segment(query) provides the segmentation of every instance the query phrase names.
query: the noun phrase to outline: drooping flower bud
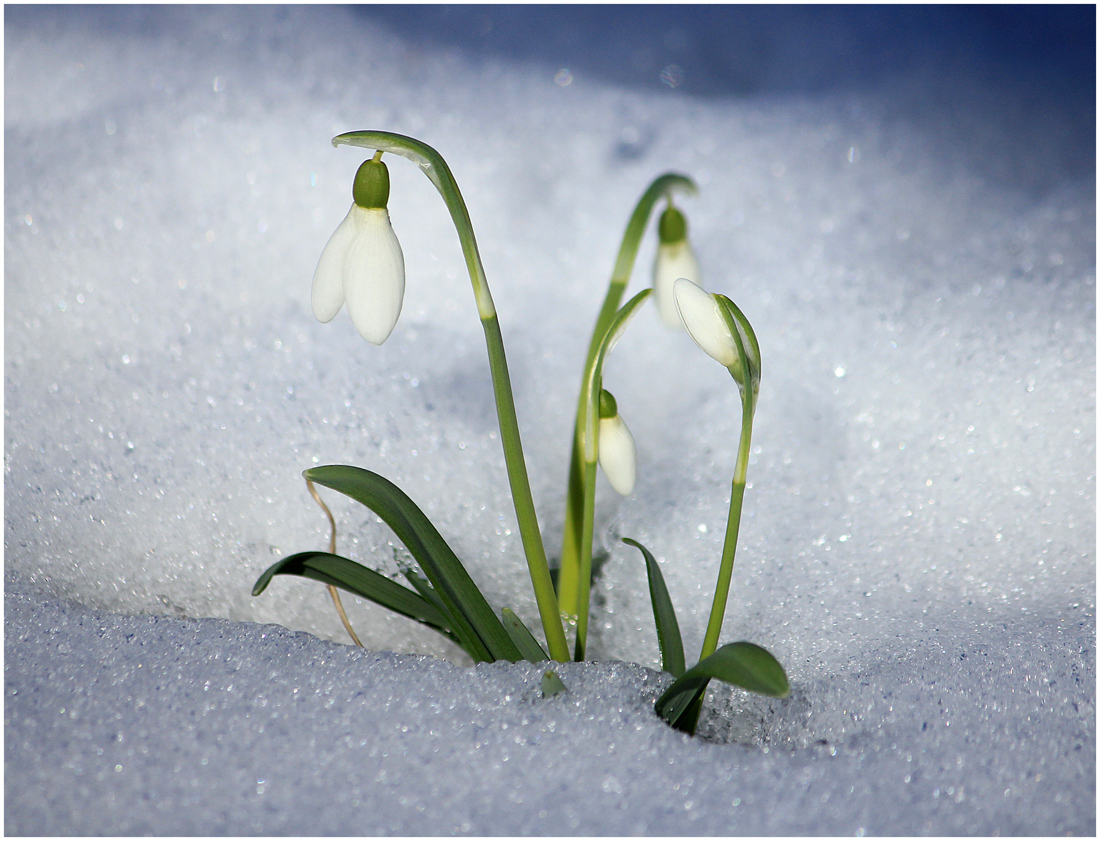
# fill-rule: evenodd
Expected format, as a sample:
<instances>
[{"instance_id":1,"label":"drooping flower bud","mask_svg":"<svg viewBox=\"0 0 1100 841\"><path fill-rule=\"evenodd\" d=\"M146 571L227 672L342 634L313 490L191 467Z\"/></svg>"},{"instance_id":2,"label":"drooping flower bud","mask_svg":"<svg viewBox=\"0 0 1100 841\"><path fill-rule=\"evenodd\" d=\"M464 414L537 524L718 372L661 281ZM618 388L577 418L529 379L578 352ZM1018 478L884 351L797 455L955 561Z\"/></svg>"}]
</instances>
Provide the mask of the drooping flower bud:
<instances>
[{"instance_id":1,"label":"drooping flower bud","mask_svg":"<svg viewBox=\"0 0 1100 841\"><path fill-rule=\"evenodd\" d=\"M682 278L674 283L674 293L677 309L684 325L691 337L701 349L728 369L739 385L744 386L743 361L729 323L722 312L722 305L716 297L689 280ZM740 325L731 316L743 347L751 354L755 352L754 347ZM760 363L756 360L757 369Z\"/></svg>"},{"instance_id":2,"label":"drooping flower bud","mask_svg":"<svg viewBox=\"0 0 1100 841\"><path fill-rule=\"evenodd\" d=\"M353 203L347 215L330 238L321 255L314 276L312 290L312 307L315 315L323 324L332 320L345 302L354 325L361 336L376 345L382 344L394 329L402 307L405 279L403 255L388 215L389 178L386 166L377 157L360 165L353 186Z\"/></svg>"},{"instance_id":3,"label":"drooping flower bud","mask_svg":"<svg viewBox=\"0 0 1100 841\"><path fill-rule=\"evenodd\" d=\"M598 431L598 462L613 488L621 495L626 496L633 491L636 479L636 448L634 440L627 426L618 413L616 401L609 391L601 390L600 401L600 417Z\"/></svg>"},{"instance_id":4,"label":"drooping flower bud","mask_svg":"<svg viewBox=\"0 0 1100 841\"><path fill-rule=\"evenodd\" d=\"M681 211L669 204L663 213L658 223L659 244L654 265L653 286L657 308L664 325L678 330L682 325L674 300L673 285L678 278L683 277L698 283L700 277L699 266L691 245L687 238L687 222Z\"/></svg>"}]
</instances>

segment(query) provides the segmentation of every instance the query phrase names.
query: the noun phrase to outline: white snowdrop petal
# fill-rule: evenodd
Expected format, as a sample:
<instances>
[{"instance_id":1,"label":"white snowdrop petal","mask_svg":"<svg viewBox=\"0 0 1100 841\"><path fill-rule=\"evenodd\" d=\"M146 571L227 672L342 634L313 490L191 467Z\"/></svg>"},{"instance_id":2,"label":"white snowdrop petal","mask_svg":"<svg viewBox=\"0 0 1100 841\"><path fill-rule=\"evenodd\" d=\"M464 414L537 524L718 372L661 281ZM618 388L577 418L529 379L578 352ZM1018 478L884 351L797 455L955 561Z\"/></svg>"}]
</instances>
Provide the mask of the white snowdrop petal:
<instances>
[{"instance_id":1,"label":"white snowdrop petal","mask_svg":"<svg viewBox=\"0 0 1100 841\"><path fill-rule=\"evenodd\" d=\"M633 492L636 479L636 447L633 437L620 415L614 417L601 419L599 425L598 462L613 488L621 495L626 496Z\"/></svg>"},{"instance_id":2,"label":"white snowdrop petal","mask_svg":"<svg viewBox=\"0 0 1100 841\"><path fill-rule=\"evenodd\" d=\"M689 241L685 239L679 242L670 244L661 243L658 247L657 255L654 264L654 275L653 288L657 308L663 323L668 327L674 329L681 329L683 325L676 306L673 289L675 281L682 277L698 284L700 277L699 267L696 257Z\"/></svg>"},{"instance_id":3,"label":"white snowdrop petal","mask_svg":"<svg viewBox=\"0 0 1100 841\"><path fill-rule=\"evenodd\" d=\"M719 305L713 296L688 279L680 278L674 283L674 298L682 321L690 336L706 353L726 367L731 368L739 363L737 347L733 336L719 309Z\"/></svg>"},{"instance_id":4,"label":"white snowdrop petal","mask_svg":"<svg viewBox=\"0 0 1100 841\"><path fill-rule=\"evenodd\" d=\"M374 345L381 345L390 335L401 312L405 283L403 255L398 241L390 223L388 212L385 208L356 208L358 219L358 231L348 250L343 271L343 292L351 319L360 335Z\"/></svg>"},{"instance_id":5,"label":"white snowdrop petal","mask_svg":"<svg viewBox=\"0 0 1100 841\"><path fill-rule=\"evenodd\" d=\"M331 321L339 311L344 302L343 279L344 260L348 248L355 237L357 228L354 211L355 204L330 237L323 250L314 273L311 296L313 313L317 319L323 323Z\"/></svg>"}]
</instances>

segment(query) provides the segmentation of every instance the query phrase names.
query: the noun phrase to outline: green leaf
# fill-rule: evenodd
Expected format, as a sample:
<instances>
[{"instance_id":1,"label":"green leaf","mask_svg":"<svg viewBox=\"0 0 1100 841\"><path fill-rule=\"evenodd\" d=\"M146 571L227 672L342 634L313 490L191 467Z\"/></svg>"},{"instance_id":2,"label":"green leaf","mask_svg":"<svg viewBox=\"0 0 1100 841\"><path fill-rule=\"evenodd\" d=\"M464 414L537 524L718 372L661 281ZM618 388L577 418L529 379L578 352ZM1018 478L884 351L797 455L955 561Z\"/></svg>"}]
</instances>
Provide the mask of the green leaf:
<instances>
[{"instance_id":1,"label":"green leaf","mask_svg":"<svg viewBox=\"0 0 1100 841\"><path fill-rule=\"evenodd\" d=\"M541 688L544 698L548 698L560 694L569 692L567 688L556 673L551 669L547 669L544 673L541 682Z\"/></svg>"},{"instance_id":2,"label":"green leaf","mask_svg":"<svg viewBox=\"0 0 1100 841\"><path fill-rule=\"evenodd\" d=\"M494 659L489 653L478 635L465 619L454 615L432 587L430 583L411 568L406 568L401 571L418 592L444 616L450 627L455 628L460 646L477 662L491 661Z\"/></svg>"},{"instance_id":3,"label":"green leaf","mask_svg":"<svg viewBox=\"0 0 1100 841\"><path fill-rule=\"evenodd\" d=\"M477 659L502 659L514 662L523 659L504 627L453 551L420 509L401 489L380 475L364 469L345 465L329 465L310 469L304 472L304 478L349 496L372 510L386 522L417 561L457 625L452 629L463 638L467 629L483 644L488 655Z\"/></svg>"},{"instance_id":4,"label":"green leaf","mask_svg":"<svg viewBox=\"0 0 1100 841\"><path fill-rule=\"evenodd\" d=\"M272 565L259 577L252 591L252 596L260 596L275 575L292 575L307 578L338 587L429 626L459 643L446 616L428 601L416 593L394 582L377 572L344 557L323 552L304 552L289 556Z\"/></svg>"},{"instance_id":5,"label":"green leaf","mask_svg":"<svg viewBox=\"0 0 1100 841\"><path fill-rule=\"evenodd\" d=\"M660 713L671 727L694 736L706 691L707 684L703 684L693 692L687 692L677 697L674 703L669 705Z\"/></svg>"},{"instance_id":6,"label":"green leaf","mask_svg":"<svg viewBox=\"0 0 1100 841\"><path fill-rule=\"evenodd\" d=\"M461 638L459 643L475 661L489 661L493 659L479 638L467 622L454 616L427 580L422 577L412 568L405 568L401 571L418 592L442 614L452 628L461 629Z\"/></svg>"},{"instance_id":7,"label":"green leaf","mask_svg":"<svg viewBox=\"0 0 1100 841\"><path fill-rule=\"evenodd\" d=\"M403 568L402 573L422 597L432 604L448 621L453 622L453 618L443 601L431 586L429 582L421 576L412 568Z\"/></svg>"},{"instance_id":8,"label":"green leaf","mask_svg":"<svg viewBox=\"0 0 1100 841\"><path fill-rule=\"evenodd\" d=\"M505 629L525 660L532 662L540 662L549 661L550 657L530 631L513 611L506 607L502 611L502 618Z\"/></svg>"},{"instance_id":9,"label":"green leaf","mask_svg":"<svg viewBox=\"0 0 1100 841\"><path fill-rule=\"evenodd\" d=\"M791 689L781 664L765 649L749 642L741 641L723 645L675 681L656 702L655 707L659 715L673 726L677 725L705 690L710 680L715 678L750 691L774 697L786 697Z\"/></svg>"},{"instance_id":10,"label":"green leaf","mask_svg":"<svg viewBox=\"0 0 1100 841\"><path fill-rule=\"evenodd\" d=\"M685 673L686 666L681 635L676 616L670 597L658 564L653 555L641 544L630 538L623 538L623 542L640 550L646 562L649 586L655 622L664 670L679 678Z\"/></svg>"}]
</instances>

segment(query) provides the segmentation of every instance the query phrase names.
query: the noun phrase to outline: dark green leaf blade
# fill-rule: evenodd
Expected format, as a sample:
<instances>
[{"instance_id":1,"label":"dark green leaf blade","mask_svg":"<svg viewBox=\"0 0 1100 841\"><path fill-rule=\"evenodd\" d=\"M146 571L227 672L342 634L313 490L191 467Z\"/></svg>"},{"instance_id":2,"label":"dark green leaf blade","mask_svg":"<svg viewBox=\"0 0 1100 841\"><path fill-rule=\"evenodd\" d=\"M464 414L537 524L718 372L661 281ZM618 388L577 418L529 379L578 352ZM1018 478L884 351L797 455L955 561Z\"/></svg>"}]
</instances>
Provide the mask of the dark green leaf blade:
<instances>
[{"instance_id":1,"label":"dark green leaf blade","mask_svg":"<svg viewBox=\"0 0 1100 841\"><path fill-rule=\"evenodd\" d=\"M674 719L670 723L676 729L694 735L697 727L706 693L706 684L689 697L688 701Z\"/></svg>"},{"instance_id":2,"label":"dark green leaf blade","mask_svg":"<svg viewBox=\"0 0 1100 841\"><path fill-rule=\"evenodd\" d=\"M492 659L504 659L515 662L523 658L502 624L453 551L417 505L399 488L384 477L365 469L344 465L330 465L309 469L303 473L307 479L342 493L368 507L385 521L414 557L458 624L466 622L481 640Z\"/></svg>"},{"instance_id":3,"label":"dark green leaf blade","mask_svg":"<svg viewBox=\"0 0 1100 841\"><path fill-rule=\"evenodd\" d=\"M449 621L453 622L453 618L443 601L431 586L429 582L421 576L413 568L406 568L401 570L406 579L410 582L420 595L439 610L442 615Z\"/></svg>"},{"instance_id":4,"label":"dark green leaf blade","mask_svg":"<svg viewBox=\"0 0 1100 841\"><path fill-rule=\"evenodd\" d=\"M693 689L689 689L670 698L663 706L658 704L656 708L659 714L670 726L689 734L694 734L702 704L709 681L709 678Z\"/></svg>"},{"instance_id":5,"label":"dark green leaf blade","mask_svg":"<svg viewBox=\"0 0 1100 841\"><path fill-rule=\"evenodd\" d=\"M741 641L722 646L675 681L657 701L655 706L659 715L674 726L690 707L712 678L755 692L774 697L787 697L791 688L781 664L765 649L749 642Z\"/></svg>"},{"instance_id":6,"label":"dark green leaf blade","mask_svg":"<svg viewBox=\"0 0 1100 841\"><path fill-rule=\"evenodd\" d=\"M377 572L349 559L334 554L313 551L294 554L275 563L261 574L252 591L253 596L261 595L275 575L292 575L307 578L338 587L431 627L458 642L447 618L432 604L416 593L394 582Z\"/></svg>"},{"instance_id":7,"label":"dark green leaf blade","mask_svg":"<svg viewBox=\"0 0 1100 841\"><path fill-rule=\"evenodd\" d=\"M459 643L476 662L493 661L492 657L475 631L464 618L455 616L432 587L430 583L422 577L413 568L404 568L402 572L418 593L441 613L450 627L454 629Z\"/></svg>"},{"instance_id":8,"label":"dark green leaf blade","mask_svg":"<svg viewBox=\"0 0 1100 841\"><path fill-rule=\"evenodd\" d=\"M537 663L551 660L549 656L531 632L513 611L506 607L502 611L502 620L506 630L525 660Z\"/></svg>"},{"instance_id":9,"label":"dark green leaf blade","mask_svg":"<svg viewBox=\"0 0 1100 841\"><path fill-rule=\"evenodd\" d=\"M623 542L640 550L646 562L649 586L655 622L664 670L679 679L685 672L686 666L681 635L675 611L657 561L645 546L630 538L623 538Z\"/></svg>"}]
</instances>

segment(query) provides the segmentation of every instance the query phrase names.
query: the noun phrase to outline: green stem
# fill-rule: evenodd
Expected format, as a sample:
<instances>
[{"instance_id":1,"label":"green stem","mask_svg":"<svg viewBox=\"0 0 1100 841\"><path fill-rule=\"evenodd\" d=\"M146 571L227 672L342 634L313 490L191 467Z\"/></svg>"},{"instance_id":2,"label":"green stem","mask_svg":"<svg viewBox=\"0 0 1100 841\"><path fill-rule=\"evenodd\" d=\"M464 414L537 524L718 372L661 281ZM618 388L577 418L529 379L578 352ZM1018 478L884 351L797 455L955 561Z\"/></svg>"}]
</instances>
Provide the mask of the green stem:
<instances>
[{"instance_id":1,"label":"green stem","mask_svg":"<svg viewBox=\"0 0 1100 841\"><path fill-rule=\"evenodd\" d=\"M387 132L362 131L343 134L333 139L333 145L346 144L388 152L408 158L418 165L443 197L458 233L485 335L507 470L522 541L550 655L554 660L565 661L570 658L539 527L524 459L504 348L495 309L477 246L467 208L454 178L442 156L430 146L412 138Z\"/></svg>"},{"instance_id":2,"label":"green stem","mask_svg":"<svg viewBox=\"0 0 1100 841\"><path fill-rule=\"evenodd\" d=\"M525 463L502 339L497 318L494 314L482 320L488 348L491 373L509 480L523 544L550 655L555 660L564 661L568 659L568 646L564 632L538 524Z\"/></svg>"},{"instance_id":3,"label":"green stem","mask_svg":"<svg viewBox=\"0 0 1100 841\"><path fill-rule=\"evenodd\" d=\"M731 492L730 504L717 584L709 620L699 660L703 660L716 650L726 607L733 569L744 495L752 429L753 405L752 396L743 399L743 413L741 433Z\"/></svg>"},{"instance_id":4,"label":"green stem","mask_svg":"<svg viewBox=\"0 0 1100 841\"><path fill-rule=\"evenodd\" d=\"M633 297L619 310L603 335L582 390L582 398L584 410L579 447L583 462L583 489L578 567L577 610L576 615L577 631L574 660L583 660L586 648L593 544L595 488L598 453L599 397L602 386L602 372L605 359L622 335L630 321L651 293L652 289L645 289Z\"/></svg>"},{"instance_id":5,"label":"green stem","mask_svg":"<svg viewBox=\"0 0 1100 841\"><path fill-rule=\"evenodd\" d=\"M576 636L574 654L574 660L580 662L585 659L591 585L592 551L594 524L594 504L597 467L596 461L585 461L584 466L584 493L582 517L581 546L579 561L579 580L584 582L584 586L579 588L579 600L576 618Z\"/></svg>"},{"instance_id":6,"label":"green stem","mask_svg":"<svg viewBox=\"0 0 1100 841\"><path fill-rule=\"evenodd\" d=\"M722 317L737 348L738 362L728 370L738 386L743 410L739 448L735 465L727 525L714 600L700 656L701 661L716 650L724 616L733 568L749 459L752 425L760 378L760 357L759 344L753 329L741 310L725 295L715 295Z\"/></svg>"},{"instance_id":7,"label":"green stem","mask_svg":"<svg viewBox=\"0 0 1100 841\"><path fill-rule=\"evenodd\" d=\"M586 400L585 390L599 349L617 312L634 267L636 256L653 208L660 198L678 189L693 194L698 190L691 178L673 173L665 173L652 182L638 201L624 232L608 289L591 336L586 358L577 408L571 453L558 588L559 605L565 614L575 617L581 612L581 581L584 576L580 567L581 547L585 539L582 534L586 492L582 431L584 427ZM583 599L587 607L587 593Z\"/></svg>"}]
</instances>

